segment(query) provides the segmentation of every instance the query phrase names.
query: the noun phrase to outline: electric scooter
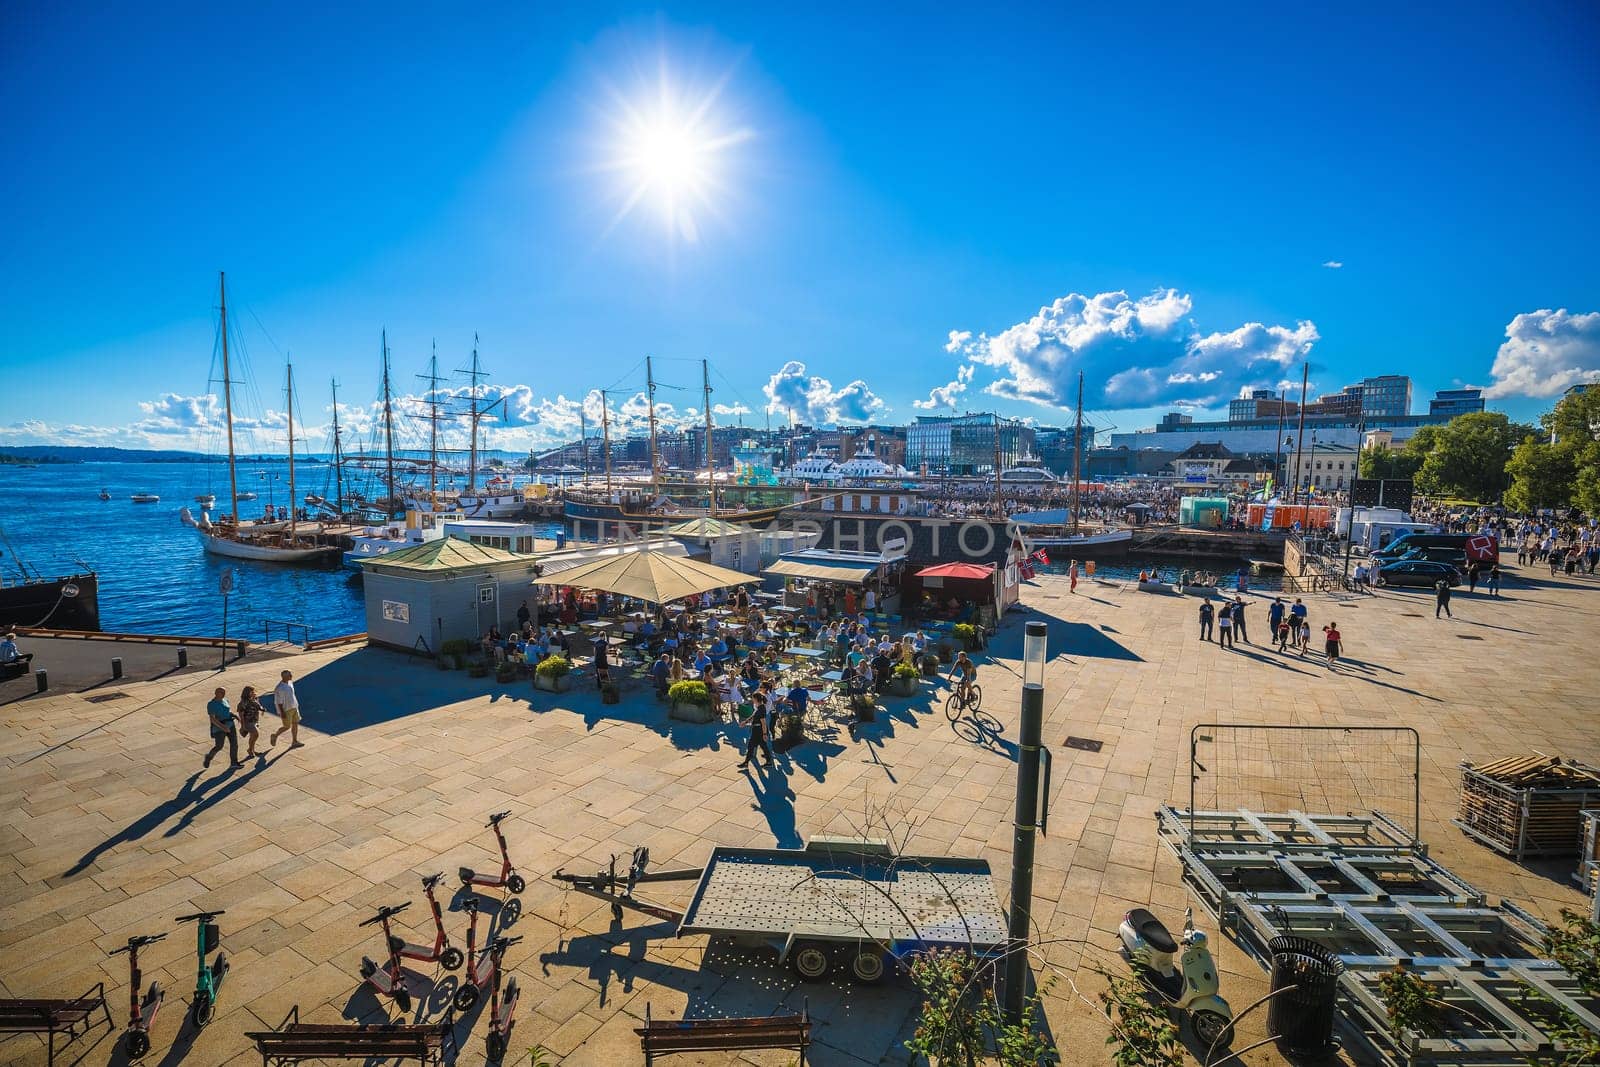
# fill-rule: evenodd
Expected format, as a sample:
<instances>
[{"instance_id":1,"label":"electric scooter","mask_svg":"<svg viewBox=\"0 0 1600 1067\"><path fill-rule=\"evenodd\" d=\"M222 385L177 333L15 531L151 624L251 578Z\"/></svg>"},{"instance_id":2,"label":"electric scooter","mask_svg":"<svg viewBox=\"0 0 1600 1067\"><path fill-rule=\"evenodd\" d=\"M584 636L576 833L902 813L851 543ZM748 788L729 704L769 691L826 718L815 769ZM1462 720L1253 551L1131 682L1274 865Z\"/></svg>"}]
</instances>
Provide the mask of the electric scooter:
<instances>
[{"instance_id":1,"label":"electric scooter","mask_svg":"<svg viewBox=\"0 0 1600 1067\"><path fill-rule=\"evenodd\" d=\"M220 910L176 917L177 922L195 922L197 926L197 974L195 994L190 1013L195 1029L202 1029L212 1020L217 997L230 965L224 953L218 952L214 962L208 966L206 960L207 955L218 948L220 941L220 927L212 920L226 912Z\"/></svg>"},{"instance_id":2,"label":"electric scooter","mask_svg":"<svg viewBox=\"0 0 1600 1067\"><path fill-rule=\"evenodd\" d=\"M1218 993L1220 982L1205 933L1192 927L1192 909L1186 908L1182 938L1175 942L1163 924L1146 909L1136 908L1127 912L1118 930L1124 954L1134 966L1138 977L1167 1004L1189 1014L1195 1036L1209 1047L1226 1048L1233 1039L1232 1009ZM1175 964L1174 956L1181 948L1181 956Z\"/></svg>"},{"instance_id":3,"label":"electric scooter","mask_svg":"<svg viewBox=\"0 0 1600 1067\"><path fill-rule=\"evenodd\" d=\"M525 880L517 873L509 858L505 838L499 825L511 812L502 812L490 816L487 826L493 829L498 843L502 859L502 866L499 875L475 873L471 868L461 867L458 872L463 887L475 886L493 888L504 886L514 896L522 894L526 887Z\"/></svg>"},{"instance_id":4,"label":"electric scooter","mask_svg":"<svg viewBox=\"0 0 1600 1067\"><path fill-rule=\"evenodd\" d=\"M469 1011L479 1001L483 988L494 988L497 1000L501 973L500 964L506 949L522 939L518 937L496 937L490 940L481 954L476 951L476 925L478 913L477 900L469 898L463 905L470 917L468 937L468 959L462 982L453 999L456 1010L462 1012ZM514 978L508 997L515 999Z\"/></svg>"},{"instance_id":5,"label":"electric scooter","mask_svg":"<svg viewBox=\"0 0 1600 1067\"><path fill-rule=\"evenodd\" d=\"M432 945L422 945L410 943L392 934L387 921L383 923L385 937L400 957L427 962L438 961L446 971L454 971L461 967L465 957L460 949L450 945L443 925L441 907L435 896L435 890L443 876L440 872L422 879L422 884L430 906L436 930L436 938Z\"/></svg>"},{"instance_id":6,"label":"electric scooter","mask_svg":"<svg viewBox=\"0 0 1600 1067\"><path fill-rule=\"evenodd\" d=\"M129 1059L139 1059L148 1053L151 1047L149 1032L164 1001L165 993L157 981L153 979L141 1002L140 991L142 976L138 963L138 949L161 940L167 935L161 934L130 937L126 946L111 951L110 955L128 952L130 971L130 1015L125 1034L125 1047Z\"/></svg>"},{"instance_id":7,"label":"electric scooter","mask_svg":"<svg viewBox=\"0 0 1600 1067\"><path fill-rule=\"evenodd\" d=\"M386 963L381 967L369 957L363 957L360 967L361 977L381 995L392 998L403 1013L410 1013L412 1003L397 949L398 939L389 935L389 919L410 906L408 902L400 905L380 908L375 916L363 921L357 925L364 926L381 923L385 932L385 939L388 955Z\"/></svg>"}]
</instances>

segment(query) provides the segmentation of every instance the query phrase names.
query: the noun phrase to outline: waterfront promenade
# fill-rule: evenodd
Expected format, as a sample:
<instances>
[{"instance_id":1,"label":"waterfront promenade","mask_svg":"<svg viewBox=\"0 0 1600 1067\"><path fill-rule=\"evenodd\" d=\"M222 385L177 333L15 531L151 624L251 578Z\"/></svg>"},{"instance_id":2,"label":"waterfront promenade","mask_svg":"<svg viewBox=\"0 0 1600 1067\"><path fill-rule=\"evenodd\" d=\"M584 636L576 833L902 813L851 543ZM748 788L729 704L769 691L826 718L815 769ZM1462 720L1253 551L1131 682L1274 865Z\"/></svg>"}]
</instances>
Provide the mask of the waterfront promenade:
<instances>
[{"instance_id":1,"label":"waterfront promenade","mask_svg":"<svg viewBox=\"0 0 1600 1067\"><path fill-rule=\"evenodd\" d=\"M1250 597L1250 647L1231 652L1196 640L1196 601L1106 583L1040 579L980 663L985 707L1006 726L1000 742L975 746L953 732L930 697L894 701L853 741L842 731L780 755L776 773L753 778L736 770L742 731L672 722L647 693L605 707L589 687L558 696L364 649L328 651L119 684L115 700L91 702L102 691L31 694L31 678L0 689L0 996L71 996L104 979L119 1028L99 1027L57 1062L122 1063L112 1044L127 1010L125 960L104 955L134 933L170 933L143 956L146 974L171 990L146 1063L198 1067L248 1061L243 1032L275 1026L296 1003L305 1021L379 1020L384 1010L356 975L361 956L380 954L380 936L356 925L380 905L414 902L403 918L415 941L432 939L418 875L492 866L494 843L483 818L504 809L511 855L529 882L507 965L525 989L512 1050L540 1043L563 1065L642 1063L633 1029L649 1007L656 1018L765 1014L809 1000L819 1065L904 1064L917 1001L903 977L866 989L841 980L802 987L761 952L671 937L667 925L630 913L614 928L605 904L562 891L551 871L597 869L613 853L648 844L654 867L699 866L715 845L795 845L815 834L853 834L869 816L887 819L922 854L980 854L992 863L1003 902L1010 855L1021 621L1041 617L1051 624L1044 737L1056 754L1050 833L1039 843L1034 914L1050 969L1064 976L1048 1000L1048 1019L1068 1064L1107 1063L1104 1024L1072 988L1093 997L1092 962L1118 966L1110 950L1123 911L1144 904L1175 928L1188 901L1177 863L1156 843L1155 807L1188 802L1188 730L1200 722L1411 725L1422 734L1422 835L1438 860L1491 894L1510 896L1545 918L1581 901L1562 867L1521 869L1453 829L1459 761L1538 751L1600 763L1594 635L1600 631L1600 583L1511 568L1502 599L1459 593L1453 621L1436 621L1429 594L1307 598L1314 637L1330 616L1339 622L1352 664L1331 672L1314 656L1287 658L1265 648L1267 597ZM270 687L286 664L298 675L306 746L230 772L220 763L203 772L204 704L213 685ZM193 942L171 917L200 908L225 908L223 943L234 963L215 1021L194 1041L183 1017L193 985ZM1227 998L1243 1006L1265 991L1265 973L1225 937L1213 936ZM437 1019L454 980L420 963L416 1014ZM459 1025L463 1064L482 1064L486 1023L477 1008ZM0 1064L44 1064L42 1042L25 1035L0 1040ZM671 1063L790 1064L793 1053L684 1056ZM465 941L466 914L452 904L444 919L453 941ZM682 907L688 888L663 885L650 896ZM1242 1027L1239 1048L1263 1034L1260 1012ZM1103 743L1098 753L1065 747L1069 734ZM1244 1062L1282 1062L1266 1048Z\"/></svg>"}]
</instances>

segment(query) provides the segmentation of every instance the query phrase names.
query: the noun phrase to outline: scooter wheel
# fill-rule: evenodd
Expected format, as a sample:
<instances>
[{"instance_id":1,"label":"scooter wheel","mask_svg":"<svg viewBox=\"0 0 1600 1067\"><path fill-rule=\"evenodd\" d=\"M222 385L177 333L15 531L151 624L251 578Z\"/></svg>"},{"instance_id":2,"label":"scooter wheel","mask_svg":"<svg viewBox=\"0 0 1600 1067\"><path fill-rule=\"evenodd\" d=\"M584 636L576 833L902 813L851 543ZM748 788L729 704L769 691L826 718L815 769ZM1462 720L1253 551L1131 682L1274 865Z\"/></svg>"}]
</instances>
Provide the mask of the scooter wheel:
<instances>
[{"instance_id":1,"label":"scooter wheel","mask_svg":"<svg viewBox=\"0 0 1600 1067\"><path fill-rule=\"evenodd\" d=\"M1219 1013L1207 1010L1200 1010L1193 1013L1191 1020L1194 1032L1199 1041L1210 1049L1224 1049L1230 1045L1234 1035L1231 1020Z\"/></svg>"},{"instance_id":2,"label":"scooter wheel","mask_svg":"<svg viewBox=\"0 0 1600 1067\"><path fill-rule=\"evenodd\" d=\"M464 961L464 955L459 948L452 946L446 948L439 957L440 964L446 971L454 971L460 968Z\"/></svg>"},{"instance_id":3,"label":"scooter wheel","mask_svg":"<svg viewBox=\"0 0 1600 1067\"><path fill-rule=\"evenodd\" d=\"M125 1045L129 1059L140 1059L150 1051L151 1043L148 1033L141 1030L127 1032Z\"/></svg>"},{"instance_id":4,"label":"scooter wheel","mask_svg":"<svg viewBox=\"0 0 1600 1067\"><path fill-rule=\"evenodd\" d=\"M511 874L507 881L507 886L510 892L514 895L519 895L525 891L526 887L526 883L523 877L518 874Z\"/></svg>"},{"instance_id":5,"label":"scooter wheel","mask_svg":"<svg viewBox=\"0 0 1600 1067\"><path fill-rule=\"evenodd\" d=\"M195 1029L202 1029L212 1020L214 1013L214 1005L209 995L201 994L196 996L190 1011L191 1020Z\"/></svg>"},{"instance_id":6,"label":"scooter wheel","mask_svg":"<svg viewBox=\"0 0 1600 1067\"><path fill-rule=\"evenodd\" d=\"M498 1063L503 1057L506 1051L506 1038L497 1032L491 1032L486 1038L486 1050L488 1062Z\"/></svg>"},{"instance_id":7,"label":"scooter wheel","mask_svg":"<svg viewBox=\"0 0 1600 1067\"><path fill-rule=\"evenodd\" d=\"M474 984L467 982L458 988L453 998L453 1004L456 1010L460 1012L470 1011L480 998L481 990Z\"/></svg>"},{"instance_id":8,"label":"scooter wheel","mask_svg":"<svg viewBox=\"0 0 1600 1067\"><path fill-rule=\"evenodd\" d=\"M409 1015L412 1007L412 998L408 990L402 986L396 990L394 998L402 1013Z\"/></svg>"}]
</instances>

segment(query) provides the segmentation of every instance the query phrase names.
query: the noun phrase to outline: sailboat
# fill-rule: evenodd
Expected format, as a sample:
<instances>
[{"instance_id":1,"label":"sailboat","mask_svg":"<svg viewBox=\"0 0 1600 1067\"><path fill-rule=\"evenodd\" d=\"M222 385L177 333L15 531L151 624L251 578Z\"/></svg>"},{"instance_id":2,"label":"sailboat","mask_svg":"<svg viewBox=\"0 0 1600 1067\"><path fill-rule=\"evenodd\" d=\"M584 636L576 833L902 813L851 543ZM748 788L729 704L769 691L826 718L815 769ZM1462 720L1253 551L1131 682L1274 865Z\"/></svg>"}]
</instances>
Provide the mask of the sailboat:
<instances>
[{"instance_id":1,"label":"sailboat","mask_svg":"<svg viewBox=\"0 0 1600 1067\"><path fill-rule=\"evenodd\" d=\"M288 427L289 497L291 502L288 521L241 524L238 515L238 492L224 275L219 274L222 364L228 448L228 466L231 509L228 517L214 524L204 512L197 523L184 508L183 519L198 530L208 553L232 558L272 562L295 563L318 560L338 552L337 546L318 544L313 537L321 531L321 524L302 524L297 519L295 479L294 401L292 364L287 366L285 380Z\"/></svg>"},{"instance_id":2,"label":"sailboat","mask_svg":"<svg viewBox=\"0 0 1600 1067\"><path fill-rule=\"evenodd\" d=\"M1081 469L1083 430L1083 375L1079 375L1070 514L1064 509L1016 512L1009 515L1010 523L1025 531L1029 543L1033 546L1075 550L1086 556L1100 556L1125 555L1131 545L1132 530L1118 527L1085 525L1081 518Z\"/></svg>"}]
</instances>

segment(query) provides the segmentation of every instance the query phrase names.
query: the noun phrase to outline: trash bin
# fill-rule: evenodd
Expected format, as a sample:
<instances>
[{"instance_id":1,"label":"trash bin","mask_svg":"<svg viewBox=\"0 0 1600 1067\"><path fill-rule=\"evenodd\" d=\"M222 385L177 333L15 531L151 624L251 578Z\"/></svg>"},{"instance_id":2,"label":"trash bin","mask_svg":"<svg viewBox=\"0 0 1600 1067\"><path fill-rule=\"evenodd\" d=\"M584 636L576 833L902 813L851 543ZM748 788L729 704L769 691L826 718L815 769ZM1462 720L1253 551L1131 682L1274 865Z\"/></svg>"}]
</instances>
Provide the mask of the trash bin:
<instances>
[{"instance_id":1,"label":"trash bin","mask_svg":"<svg viewBox=\"0 0 1600 1067\"><path fill-rule=\"evenodd\" d=\"M1268 1031L1286 1055L1313 1057L1329 1054L1336 1048L1332 1038L1338 980L1344 966L1331 951L1308 939L1291 936L1280 936L1270 940L1268 945L1271 958L1271 998L1268 1014Z\"/></svg>"}]
</instances>

